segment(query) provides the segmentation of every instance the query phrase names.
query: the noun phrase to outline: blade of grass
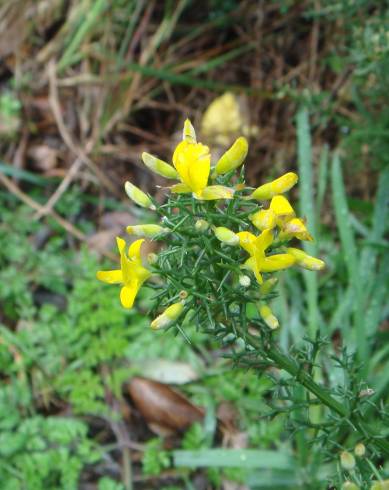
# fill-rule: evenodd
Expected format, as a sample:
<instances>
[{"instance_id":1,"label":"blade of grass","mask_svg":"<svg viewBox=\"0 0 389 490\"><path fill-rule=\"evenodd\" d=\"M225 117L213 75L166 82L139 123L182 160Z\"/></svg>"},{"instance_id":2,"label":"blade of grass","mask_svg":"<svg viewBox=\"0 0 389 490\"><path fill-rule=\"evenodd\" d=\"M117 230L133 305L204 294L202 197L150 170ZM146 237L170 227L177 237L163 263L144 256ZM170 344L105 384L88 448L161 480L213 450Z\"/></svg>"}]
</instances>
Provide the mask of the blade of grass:
<instances>
[{"instance_id":1,"label":"blade of grass","mask_svg":"<svg viewBox=\"0 0 389 490\"><path fill-rule=\"evenodd\" d=\"M202 449L197 451L185 450L181 450L173 451L173 458L175 467L222 467L257 468L287 470L293 469L295 464L292 459L288 454L276 451L247 449Z\"/></svg>"},{"instance_id":2,"label":"blade of grass","mask_svg":"<svg viewBox=\"0 0 389 490\"><path fill-rule=\"evenodd\" d=\"M309 227L312 231L314 236L316 236L316 222L313 193L313 173L311 141L308 112L306 108L301 108L297 114L297 131L298 153L298 167L300 179L300 208L301 214L307 218ZM317 275L308 273L310 271L304 271L304 279L307 290L308 320L308 329L311 339L315 338L318 327L319 320L318 303L318 288ZM315 243L304 243L304 248L309 255L316 255L317 249Z\"/></svg>"},{"instance_id":3,"label":"blade of grass","mask_svg":"<svg viewBox=\"0 0 389 490\"><path fill-rule=\"evenodd\" d=\"M323 149L321 153L319 162L318 179L318 185L316 205L316 214L317 224L321 223L320 222L320 216L322 211L322 207L327 186L328 178L329 151L328 145L324 145ZM318 231L318 225L316 231Z\"/></svg>"},{"instance_id":4,"label":"blade of grass","mask_svg":"<svg viewBox=\"0 0 389 490\"><path fill-rule=\"evenodd\" d=\"M347 268L349 284L354 293L353 310L353 315L356 338L356 347L358 359L365 366L363 372L366 374L368 354L368 345L364 323L363 298L359 273L359 266L356 245L352 228L349 217L349 212L339 156L336 152L333 158L331 170L331 179L335 216L345 263ZM347 337L343 340L347 343Z\"/></svg>"}]
</instances>

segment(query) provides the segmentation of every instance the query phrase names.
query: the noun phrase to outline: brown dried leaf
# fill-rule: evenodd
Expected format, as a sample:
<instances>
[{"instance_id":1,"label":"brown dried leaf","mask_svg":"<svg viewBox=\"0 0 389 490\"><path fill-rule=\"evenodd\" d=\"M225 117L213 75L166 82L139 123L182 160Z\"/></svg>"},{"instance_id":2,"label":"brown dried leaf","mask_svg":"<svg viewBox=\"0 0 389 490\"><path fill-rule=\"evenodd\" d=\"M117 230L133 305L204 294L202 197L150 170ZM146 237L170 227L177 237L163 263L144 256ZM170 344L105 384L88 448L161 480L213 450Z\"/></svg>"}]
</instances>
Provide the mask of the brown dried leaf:
<instances>
[{"instance_id":1,"label":"brown dried leaf","mask_svg":"<svg viewBox=\"0 0 389 490\"><path fill-rule=\"evenodd\" d=\"M204 410L191 403L186 397L176 390L167 385L141 377L134 377L129 384L128 391L136 407L152 429L158 433L172 433L183 430L191 425L195 422L202 420L204 416Z\"/></svg>"},{"instance_id":2,"label":"brown dried leaf","mask_svg":"<svg viewBox=\"0 0 389 490\"><path fill-rule=\"evenodd\" d=\"M34 163L34 167L40 170L45 171L51 170L57 166L59 150L44 144L32 145L28 150L28 156L32 159Z\"/></svg>"}]
</instances>

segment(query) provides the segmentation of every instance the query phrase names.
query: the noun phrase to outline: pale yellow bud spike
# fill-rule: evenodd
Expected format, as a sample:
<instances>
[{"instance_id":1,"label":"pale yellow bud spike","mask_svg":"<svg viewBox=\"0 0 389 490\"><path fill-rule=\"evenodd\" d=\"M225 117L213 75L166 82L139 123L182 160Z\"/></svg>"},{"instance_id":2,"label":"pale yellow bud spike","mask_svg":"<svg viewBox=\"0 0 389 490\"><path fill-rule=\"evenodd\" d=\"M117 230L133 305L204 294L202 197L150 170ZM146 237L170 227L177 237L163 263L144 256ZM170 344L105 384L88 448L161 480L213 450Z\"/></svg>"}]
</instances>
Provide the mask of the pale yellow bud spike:
<instances>
[{"instance_id":1,"label":"pale yellow bud spike","mask_svg":"<svg viewBox=\"0 0 389 490\"><path fill-rule=\"evenodd\" d=\"M268 200L279 194L286 192L292 188L296 184L298 180L298 175L292 172L288 172L275 180L259 187L247 198L249 199L264 200Z\"/></svg>"},{"instance_id":2,"label":"pale yellow bud spike","mask_svg":"<svg viewBox=\"0 0 389 490\"><path fill-rule=\"evenodd\" d=\"M143 191L129 181L128 180L125 184L125 191L129 198L134 202L140 206L146 208L153 210L156 209L151 200Z\"/></svg>"},{"instance_id":3,"label":"pale yellow bud spike","mask_svg":"<svg viewBox=\"0 0 389 490\"><path fill-rule=\"evenodd\" d=\"M270 293L274 288L278 281L279 280L275 277L272 277L263 282L263 283L260 287L260 292L262 295L266 295Z\"/></svg>"},{"instance_id":4,"label":"pale yellow bud spike","mask_svg":"<svg viewBox=\"0 0 389 490\"><path fill-rule=\"evenodd\" d=\"M279 326L279 322L277 318L273 313L269 306L265 304L261 304L259 307L259 312L266 325L273 330L278 328Z\"/></svg>"},{"instance_id":5,"label":"pale yellow bud spike","mask_svg":"<svg viewBox=\"0 0 389 490\"><path fill-rule=\"evenodd\" d=\"M131 234L141 237L153 238L158 235L169 233L170 230L159 225L153 224L146 224L142 225L127 226L126 231Z\"/></svg>"},{"instance_id":6,"label":"pale yellow bud spike","mask_svg":"<svg viewBox=\"0 0 389 490\"><path fill-rule=\"evenodd\" d=\"M179 318L183 311L184 307L183 302L179 302L172 305L167 308L162 314L157 317L152 321L150 326L154 330L165 328L169 326Z\"/></svg>"},{"instance_id":7,"label":"pale yellow bud spike","mask_svg":"<svg viewBox=\"0 0 389 490\"><path fill-rule=\"evenodd\" d=\"M216 237L222 242L227 244L231 246L235 246L239 244L240 238L239 240L239 236L229 229L225 227L214 227L213 230L215 234Z\"/></svg>"},{"instance_id":8,"label":"pale yellow bud spike","mask_svg":"<svg viewBox=\"0 0 389 490\"><path fill-rule=\"evenodd\" d=\"M183 140L188 142L191 143L197 143L195 130L192 124L189 119L186 119L184 123L183 134Z\"/></svg>"},{"instance_id":9,"label":"pale yellow bud spike","mask_svg":"<svg viewBox=\"0 0 389 490\"><path fill-rule=\"evenodd\" d=\"M287 253L291 255L295 258L297 265L305 269L314 271L318 271L324 269L325 263L323 260L313 257L307 254L302 250L294 248L287 248Z\"/></svg>"},{"instance_id":10,"label":"pale yellow bud spike","mask_svg":"<svg viewBox=\"0 0 389 490\"><path fill-rule=\"evenodd\" d=\"M236 169L243 163L247 155L248 149L248 143L245 137L239 137L234 143L222 156L219 160L216 165L215 171L216 175L221 175Z\"/></svg>"},{"instance_id":11,"label":"pale yellow bud spike","mask_svg":"<svg viewBox=\"0 0 389 490\"><path fill-rule=\"evenodd\" d=\"M155 173L164 177L171 179L178 179L178 174L176 170L172 166L160 159L146 152L142 152L142 160L145 165L151 170Z\"/></svg>"}]
</instances>

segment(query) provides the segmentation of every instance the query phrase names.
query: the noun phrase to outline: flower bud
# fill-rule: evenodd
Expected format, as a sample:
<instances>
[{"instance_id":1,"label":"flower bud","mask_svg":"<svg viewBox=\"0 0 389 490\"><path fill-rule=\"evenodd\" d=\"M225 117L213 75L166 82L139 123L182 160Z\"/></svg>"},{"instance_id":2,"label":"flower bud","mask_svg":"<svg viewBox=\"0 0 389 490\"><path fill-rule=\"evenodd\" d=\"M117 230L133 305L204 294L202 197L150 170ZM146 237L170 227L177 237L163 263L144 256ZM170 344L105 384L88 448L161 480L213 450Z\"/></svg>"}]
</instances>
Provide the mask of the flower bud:
<instances>
[{"instance_id":1,"label":"flower bud","mask_svg":"<svg viewBox=\"0 0 389 490\"><path fill-rule=\"evenodd\" d=\"M260 287L260 292L262 295L266 295L270 293L278 282L278 280L276 277L272 277L263 282L263 283Z\"/></svg>"},{"instance_id":2,"label":"flower bud","mask_svg":"<svg viewBox=\"0 0 389 490\"><path fill-rule=\"evenodd\" d=\"M359 443L355 446L354 451L355 455L359 457L363 457L364 456L366 452L366 448L364 444L363 443Z\"/></svg>"},{"instance_id":3,"label":"flower bud","mask_svg":"<svg viewBox=\"0 0 389 490\"><path fill-rule=\"evenodd\" d=\"M372 487L371 485L370 490L388 490L389 488L389 481L388 479L386 480L376 481L372 482Z\"/></svg>"},{"instance_id":4,"label":"flower bud","mask_svg":"<svg viewBox=\"0 0 389 490\"><path fill-rule=\"evenodd\" d=\"M195 229L199 232L203 233L204 232L209 228L209 224L206 220L200 219L198 219L195 223Z\"/></svg>"},{"instance_id":5,"label":"flower bud","mask_svg":"<svg viewBox=\"0 0 389 490\"><path fill-rule=\"evenodd\" d=\"M279 322L275 315L273 313L269 306L265 304L261 304L259 307L259 312L262 318L267 325L267 326L273 330L278 328L279 326Z\"/></svg>"},{"instance_id":6,"label":"flower bud","mask_svg":"<svg viewBox=\"0 0 389 490\"><path fill-rule=\"evenodd\" d=\"M216 165L215 171L216 175L221 175L233 170L239 167L243 162L247 155L248 149L248 143L245 137L239 137L229 149L223 154L219 160Z\"/></svg>"},{"instance_id":7,"label":"flower bud","mask_svg":"<svg viewBox=\"0 0 389 490\"><path fill-rule=\"evenodd\" d=\"M216 237L222 242L227 244L231 246L235 246L239 244L239 236L238 236L232 231L227 228L223 227L216 227L213 229Z\"/></svg>"},{"instance_id":8,"label":"flower bud","mask_svg":"<svg viewBox=\"0 0 389 490\"><path fill-rule=\"evenodd\" d=\"M158 255L154 253L149 253L147 256L147 260L150 265L153 265L157 263L158 261Z\"/></svg>"},{"instance_id":9,"label":"flower bud","mask_svg":"<svg viewBox=\"0 0 389 490\"><path fill-rule=\"evenodd\" d=\"M293 256L296 260L297 265L305 269L310 270L317 271L322 270L325 266L325 262L320 259L311 256L307 254L302 250L294 248L287 248L287 253Z\"/></svg>"},{"instance_id":10,"label":"flower bud","mask_svg":"<svg viewBox=\"0 0 389 490\"><path fill-rule=\"evenodd\" d=\"M260 210L253 214L249 218L255 227L262 231L266 229L273 229L276 225L276 216L274 212L270 209Z\"/></svg>"},{"instance_id":11,"label":"flower bud","mask_svg":"<svg viewBox=\"0 0 389 490\"><path fill-rule=\"evenodd\" d=\"M178 177L177 171L172 166L160 159L146 152L142 152L142 160L145 165L151 170L155 173L164 177L171 179L177 179Z\"/></svg>"},{"instance_id":12,"label":"flower bud","mask_svg":"<svg viewBox=\"0 0 389 490\"><path fill-rule=\"evenodd\" d=\"M160 329L167 327L177 320L183 311L184 306L182 302L174 304L170 306L160 315L154 319L151 323L151 328L155 330Z\"/></svg>"},{"instance_id":13,"label":"flower bud","mask_svg":"<svg viewBox=\"0 0 389 490\"><path fill-rule=\"evenodd\" d=\"M355 459L352 453L351 453L347 451L343 451L340 456L340 461L342 468L349 471L354 469L355 467Z\"/></svg>"},{"instance_id":14,"label":"flower bud","mask_svg":"<svg viewBox=\"0 0 389 490\"><path fill-rule=\"evenodd\" d=\"M298 180L298 175L292 172L289 172L269 183L263 185L257 188L249 197L249 199L264 200L268 200L279 194L286 192L292 188L296 184Z\"/></svg>"},{"instance_id":15,"label":"flower bud","mask_svg":"<svg viewBox=\"0 0 389 490\"><path fill-rule=\"evenodd\" d=\"M359 490L360 486L359 488L354 482L349 481L345 481L342 485L342 490Z\"/></svg>"},{"instance_id":16,"label":"flower bud","mask_svg":"<svg viewBox=\"0 0 389 490\"><path fill-rule=\"evenodd\" d=\"M151 199L141 190L133 184L131 182L127 181L125 184L125 189L126 193L130 199L140 206L146 208L153 210L155 210L155 206L152 203Z\"/></svg>"},{"instance_id":17,"label":"flower bud","mask_svg":"<svg viewBox=\"0 0 389 490\"><path fill-rule=\"evenodd\" d=\"M169 233L171 231L167 228L161 227L160 225L152 224L144 224L146 225L141 225L127 226L126 230L129 234L133 234L142 237L153 238L158 235L163 234Z\"/></svg>"},{"instance_id":18,"label":"flower bud","mask_svg":"<svg viewBox=\"0 0 389 490\"><path fill-rule=\"evenodd\" d=\"M184 123L183 134L183 140L188 142L191 143L196 143L196 135L195 130L189 119L186 119Z\"/></svg>"},{"instance_id":19,"label":"flower bud","mask_svg":"<svg viewBox=\"0 0 389 490\"><path fill-rule=\"evenodd\" d=\"M241 286L246 288L250 286L251 282L251 280L249 276L245 275L241 275L239 278L239 282Z\"/></svg>"}]
</instances>

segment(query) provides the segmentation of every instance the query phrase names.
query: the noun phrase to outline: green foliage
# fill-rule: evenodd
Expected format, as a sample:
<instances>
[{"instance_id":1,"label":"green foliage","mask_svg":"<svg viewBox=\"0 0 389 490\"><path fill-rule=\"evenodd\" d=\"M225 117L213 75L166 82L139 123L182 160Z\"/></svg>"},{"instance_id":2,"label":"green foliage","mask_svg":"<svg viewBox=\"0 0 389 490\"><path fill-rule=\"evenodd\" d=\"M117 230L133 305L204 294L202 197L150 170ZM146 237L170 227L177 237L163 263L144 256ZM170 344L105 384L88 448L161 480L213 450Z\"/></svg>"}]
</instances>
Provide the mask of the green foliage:
<instances>
[{"instance_id":1,"label":"green foliage","mask_svg":"<svg viewBox=\"0 0 389 490\"><path fill-rule=\"evenodd\" d=\"M146 444L145 450L143 454L142 465L143 469L143 473L147 475L157 475L170 466L170 461L169 452L163 449L163 442L160 438L155 438L149 440Z\"/></svg>"}]
</instances>

